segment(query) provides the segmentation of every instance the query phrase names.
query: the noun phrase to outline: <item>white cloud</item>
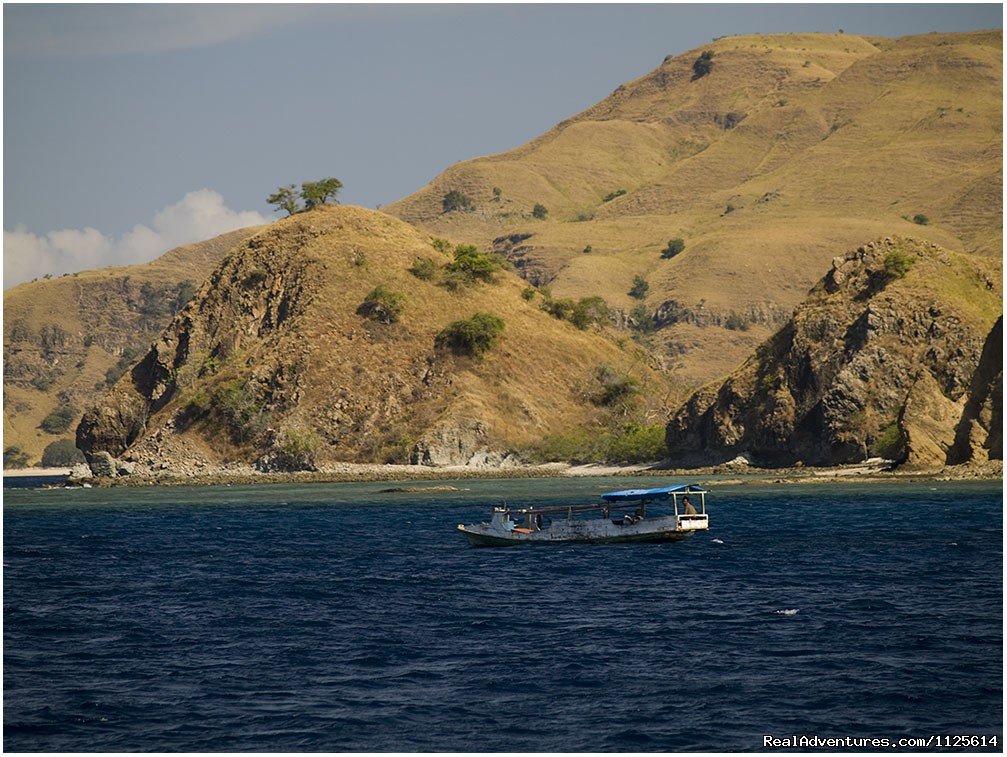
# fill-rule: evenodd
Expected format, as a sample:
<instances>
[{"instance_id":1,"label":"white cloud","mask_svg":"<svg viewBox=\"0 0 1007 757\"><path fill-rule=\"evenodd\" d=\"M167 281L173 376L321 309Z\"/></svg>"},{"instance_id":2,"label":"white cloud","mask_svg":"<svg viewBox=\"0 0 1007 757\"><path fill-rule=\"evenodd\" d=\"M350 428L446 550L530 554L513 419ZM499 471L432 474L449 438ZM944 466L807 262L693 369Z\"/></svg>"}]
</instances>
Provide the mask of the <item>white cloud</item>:
<instances>
[{"instance_id":1,"label":"white cloud","mask_svg":"<svg viewBox=\"0 0 1007 757\"><path fill-rule=\"evenodd\" d=\"M235 211L226 207L220 194L207 188L185 194L181 200L158 211L150 226L139 224L120 236L106 235L93 228L58 230L39 236L19 224L13 231L3 230L4 262L4 289L50 272L54 275L112 265L144 263L177 246L206 239L235 229L268 223L268 219L254 211Z\"/></svg>"}]
</instances>

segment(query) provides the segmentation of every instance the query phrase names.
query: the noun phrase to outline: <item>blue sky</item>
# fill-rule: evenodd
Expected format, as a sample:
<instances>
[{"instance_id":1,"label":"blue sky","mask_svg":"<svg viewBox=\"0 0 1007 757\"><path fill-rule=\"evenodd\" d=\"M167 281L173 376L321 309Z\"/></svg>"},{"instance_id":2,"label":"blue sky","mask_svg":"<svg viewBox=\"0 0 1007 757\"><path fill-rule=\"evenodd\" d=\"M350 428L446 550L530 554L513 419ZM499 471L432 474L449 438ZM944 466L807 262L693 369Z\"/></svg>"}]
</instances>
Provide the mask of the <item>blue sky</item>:
<instances>
[{"instance_id":1,"label":"blue sky","mask_svg":"<svg viewBox=\"0 0 1007 757\"><path fill-rule=\"evenodd\" d=\"M5 287L48 271L58 273L101 264L147 261L166 248L274 215L263 198L281 184L334 175L344 182L341 201L375 207L411 193L453 162L515 147L609 94L615 87L656 67L666 54L677 54L725 34L796 31L844 32L885 36L1001 27L1001 5L426 5L148 5L9 5L4 5L4 173Z\"/></svg>"}]
</instances>

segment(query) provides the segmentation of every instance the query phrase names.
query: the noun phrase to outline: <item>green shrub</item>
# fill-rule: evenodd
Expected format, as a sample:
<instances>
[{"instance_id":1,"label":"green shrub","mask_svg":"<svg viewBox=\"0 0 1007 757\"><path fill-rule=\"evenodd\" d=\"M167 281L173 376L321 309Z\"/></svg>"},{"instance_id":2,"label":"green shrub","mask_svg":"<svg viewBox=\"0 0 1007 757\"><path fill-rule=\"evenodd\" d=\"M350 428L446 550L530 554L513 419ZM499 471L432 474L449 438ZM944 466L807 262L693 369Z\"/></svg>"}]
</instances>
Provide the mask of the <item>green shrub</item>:
<instances>
[{"instance_id":1,"label":"green shrub","mask_svg":"<svg viewBox=\"0 0 1007 757\"><path fill-rule=\"evenodd\" d=\"M606 454L606 462L621 463L635 463L661 460L667 456L667 450L665 442L665 427L659 424L651 425L638 424L632 423L623 427L609 436Z\"/></svg>"},{"instance_id":2,"label":"green shrub","mask_svg":"<svg viewBox=\"0 0 1007 757\"><path fill-rule=\"evenodd\" d=\"M202 416L209 412L212 406L212 402L210 397L205 390L199 389L196 393L192 395L183 407L182 413L188 419L194 419Z\"/></svg>"},{"instance_id":3,"label":"green shrub","mask_svg":"<svg viewBox=\"0 0 1007 757\"><path fill-rule=\"evenodd\" d=\"M748 322L740 315L732 311L725 320L725 328L732 330L748 331L749 326Z\"/></svg>"},{"instance_id":4,"label":"green shrub","mask_svg":"<svg viewBox=\"0 0 1007 757\"><path fill-rule=\"evenodd\" d=\"M289 428L281 432L274 443L269 468L273 470L280 470L289 472L318 470L316 460L318 452L322 446L322 440L313 430Z\"/></svg>"},{"instance_id":5,"label":"green shrub","mask_svg":"<svg viewBox=\"0 0 1007 757\"><path fill-rule=\"evenodd\" d=\"M884 269L887 276L890 280L900 279L905 277L915 262L915 259L910 255L901 251L896 250L889 253L884 259Z\"/></svg>"},{"instance_id":6,"label":"green shrub","mask_svg":"<svg viewBox=\"0 0 1007 757\"><path fill-rule=\"evenodd\" d=\"M904 434L899 428L897 422L893 421L879 432L870 447L870 452L872 456L880 457L891 460L901 460L905 458L908 440Z\"/></svg>"},{"instance_id":7,"label":"green shrub","mask_svg":"<svg viewBox=\"0 0 1007 757\"><path fill-rule=\"evenodd\" d=\"M535 297L536 291L534 287L528 287L523 290L521 294L522 298L526 301L530 301Z\"/></svg>"},{"instance_id":8,"label":"green shrub","mask_svg":"<svg viewBox=\"0 0 1007 757\"><path fill-rule=\"evenodd\" d=\"M929 222L929 218L925 214L917 213L912 219L915 224L922 225L927 225Z\"/></svg>"},{"instance_id":9,"label":"green shrub","mask_svg":"<svg viewBox=\"0 0 1007 757\"><path fill-rule=\"evenodd\" d=\"M17 446L11 446L4 449L3 464L4 469L15 469L28 467L29 463L29 455Z\"/></svg>"},{"instance_id":10,"label":"green shrub","mask_svg":"<svg viewBox=\"0 0 1007 757\"><path fill-rule=\"evenodd\" d=\"M535 218L541 220L545 220L548 215L548 210L545 206L540 203L536 203L533 209L532 214Z\"/></svg>"},{"instance_id":11,"label":"green shrub","mask_svg":"<svg viewBox=\"0 0 1007 757\"><path fill-rule=\"evenodd\" d=\"M630 311L631 327L636 331L643 334L649 334L656 330L656 323L653 316L644 304L639 304Z\"/></svg>"},{"instance_id":12,"label":"green shrub","mask_svg":"<svg viewBox=\"0 0 1007 757\"><path fill-rule=\"evenodd\" d=\"M454 276L448 278L462 285L482 281L490 283L494 282L495 274L502 266L500 259L495 255L483 253L473 245L463 244L457 246L454 251L454 261L445 266L446 271ZM453 288L451 281L447 281L449 287Z\"/></svg>"},{"instance_id":13,"label":"green shrub","mask_svg":"<svg viewBox=\"0 0 1007 757\"><path fill-rule=\"evenodd\" d=\"M412 274L418 279L428 281L434 279L437 273L439 266L434 259L418 257L414 259L413 264L409 271Z\"/></svg>"},{"instance_id":14,"label":"green shrub","mask_svg":"<svg viewBox=\"0 0 1007 757\"><path fill-rule=\"evenodd\" d=\"M649 289L649 284L642 276L638 275L634 277L633 284L628 293L631 297L641 300L645 298Z\"/></svg>"},{"instance_id":15,"label":"green shrub","mask_svg":"<svg viewBox=\"0 0 1007 757\"><path fill-rule=\"evenodd\" d=\"M499 187L492 187L493 200L499 202L502 196L502 189Z\"/></svg>"},{"instance_id":16,"label":"green shrub","mask_svg":"<svg viewBox=\"0 0 1007 757\"><path fill-rule=\"evenodd\" d=\"M55 380L52 376L44 375L40 375L32 378L30 382L31 386L42 392L48 392L54 384Z\"/></svg>"},{"instance_id":17,"label":"green shrub","mask_svg":"<svg viewBox=\"0 0 1007 757\"><path fill-rule=\"evenodd\" d=\"M236 379L219 384L210 395L210 403L213 415L223 421L235 442L244 443L258 436L260 430L258 422L262 415L262 406L249 387Z\"/></svg>"},{"instance_id":18,"label":"green shrub","mask_svg":"<svg viewBox=\"0 0 1007 757\"><path fill-rule=\"evenodd\" d=\"M575 307L575 302L569 298L563 298L553 299L549 297L541 304L541 309L560 320L570 320Z\"/></svg>"},{"instance_id":19,"label":"green shrub","mask_svg":"<svg viewBox=\"0 0 1007 757\"><path fill-rule=\"evenodd\" d=\"M52 411L41 421L40 426L46 432L52 434L60 434L66 432L75 419L77 414L77 409L68 403L65 403L58 406Z\"/></svg>"},{"instance_id":20,"label":"green shrub","mask_svg":"<svg viewBox=\"0 0 1007 757\"><path fill-rule=\"evenodd\" d=\"M635 463L661 460L667 456L665 444L665 428L661 425L647 425L631 423L614 429L578 427L558 434L546 436L530 450L530 458L537 462L563 461L576 464L591 463Z\"/></svg>"},{"instance_id":21,"label":"green shrub","mask_svg":"<svg viewBox=\"0 0 1007 757\"><path fill-rule=\"evenodd\" d=\"M601 366L596 373L596 377L602 388L593 400L596 404L607 407L624 406L634 399L641 389L640 381L633 376L620 374L607 366Z\"/></svg>"},{"instance_id":22,"label":"green shrub","mask_svg":"<svg viewBox=\"0 0 1007 757\"><path fill-rule=\"evenodd\" d=\"M593 250L593 249L592 245L586 245L582 252L585 254L590 254Z\"/></svg>"},{"instance_id":23,"label":"green shrub","mask_svg":"<svg viewBox=\"0 0 1007 757\"><path fill-rule=\"evenodd\" d=\"M500 336L504 330L505 325L503 319L491 314L478 312L469 318L456 321L450 324L437 335L436 345L441 348L447 348L456 354L481 357L491 349L498 341Z\"/></svg>"},{"instance_id":24,"label":"green shrub","mask_svg":"<svg viewBox=\"0 0 1007 757\"><path fill-rule=\"evenodd\" d=\"M661 253L661 257L665 259L673 258L685 249L685 245L684 240L680 238L669 240L669 241L666 247Z\"/></svg>"},{"instance_id":25,"label":"green shrub","mask_svg":"<svg viewBox=\"0 0 1007 757\"><path fill-rule=\"evenodd\" d=\"M61 439L48 444L43 452L41 460L43 467L66 467L85 462L84 454L77 448L71 439Z\"/></svg>"},{"instance_id":26,"label":"green shrub","mask_svg":"<svg viewBox=\"0 0 1007 757\"><path fill-rule=\"evenodd\" d=\"M445 194L442 200L442 205L444 213L455 212L453 211L469 212L473 211L475 207L471 200L465 195L457 190L453 190Z\"/></svg>"},{"instance_id":27,"label":"green shrub","mask_svg":"<svg viewBox=\"0 0 1007 757\"><path fill-rule=\"evenodd\" d=\"M594 324L603 322L608 319L609 309L603 298L595 296L580 299L573 308L569 318L570 322L579 329L583 330Z\"/></svg>"},{"instance_id":28,"label":"green shrub","mask_svg":"<svg viewBox=\"0 0 1007 757\"><path fill-rule=\"evenodd\" d=\"M594 214L590 212L586 211L582 211L577 214L575 220L578 222L585 222L593 220Z\"/></svg>"},{"instance_id":29,"label":"green shrub","mask_svg":"<svg viewBox=\"0 0 1007 757\"><path fill-rule=\"evenodd\" d=\"M391 324L397 322L404 308L405 298L402 294L388 289L383 285L379 285L368 294L357 310L358 315L386 324Z\"/></svg>"},{"instance_id":30,"label":"green shrub","mask_svg":"<svg viewBox=\"0 0 1007 757\"><path fill-rule=\"evenodd\" d=\"M609 202L628 193L625 189L617 189L604 197L603 202Z\"/></svg>"},{"instance_id":31,"label":"green shrub","mask_svg":"<svg viewBox=\"0 0 1007 757\"><path fill-rule=\"evenodd\" d=\"M714 66L713 58L715 53L710 50L706 50L693 62L693 80L701 78L711 72Z\"/></svg>"},{"instance_id":32,"label":"green shrub","mask_svg":"<svg viewBox=\"0 0 1007 757\"><path fill-rule=\"evenodd\" d=\"M558 434L546 436L530 450L530 458L536 462L549 462L558 461L579 464L601 461L605 458L605 446L603 435L596 429L576 428Z\"/></svg>"},{"instance_id":33,"label":"green shrub","mask_svg":"<svg viewBox=\"0 0 1007 757\"><path fill-rule=\"evenodd\" d=\"M431 241L431 246L438 251L446 254L450 252L452 247L451 243L446 239L434 237Z\"/></svg>"}]
</instances>

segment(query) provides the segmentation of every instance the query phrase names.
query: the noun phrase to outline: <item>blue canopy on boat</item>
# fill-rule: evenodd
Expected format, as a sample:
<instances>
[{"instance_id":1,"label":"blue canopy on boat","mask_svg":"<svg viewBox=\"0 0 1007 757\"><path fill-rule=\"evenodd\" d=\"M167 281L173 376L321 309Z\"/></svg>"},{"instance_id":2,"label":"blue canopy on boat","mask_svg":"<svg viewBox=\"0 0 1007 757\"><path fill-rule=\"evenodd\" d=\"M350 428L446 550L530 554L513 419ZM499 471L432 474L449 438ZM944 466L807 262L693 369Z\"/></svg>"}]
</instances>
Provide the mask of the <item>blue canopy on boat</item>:
<instances>
[{"instance_id":1,"label":"blue canopy on boat","mask_svg":"<svg viewBox=\"0 0 1007 757\"><path fill-rule=\"evenodd\" d=\"M601 494L602 499L611 502L645 500L666 500L673 494L706 493L706 490L694 485L679 485L652 489L629 489Z\"/></svg>"}]
</instances>

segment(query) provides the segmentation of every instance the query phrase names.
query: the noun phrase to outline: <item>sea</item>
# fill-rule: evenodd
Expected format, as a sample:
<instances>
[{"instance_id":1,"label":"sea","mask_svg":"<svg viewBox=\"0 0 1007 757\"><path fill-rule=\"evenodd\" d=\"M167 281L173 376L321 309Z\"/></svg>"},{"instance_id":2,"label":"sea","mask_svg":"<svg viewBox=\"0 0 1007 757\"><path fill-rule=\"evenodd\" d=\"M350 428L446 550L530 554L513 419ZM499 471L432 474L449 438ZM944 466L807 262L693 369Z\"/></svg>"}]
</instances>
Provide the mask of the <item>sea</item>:
<instances>
[{"instance_id":1,"label":"sea","mask_svg":"<svg viewBox=\"0 0 1007 757\"><path fill-rule=\"evenodd\" d=\"M877 739L855 748L828 741L838 751L894 750L900 739L931 739L930 746L901 751L1003 751L1003 511L1001 482L831 483L768 486L726 482L709 488L710 531L677 543L529 546L501 549L471 548L455 524L487 520L493 505L588 503L607 490L673 483L662 479L585 478L438 482L456 491L386 491L432 485L428 482L96 489L5 489L3 512L3 747L7 751L778 751L766 738ZM964 736L984 738L970 743L932 738Z\"/></svg>"}]
</instances>

